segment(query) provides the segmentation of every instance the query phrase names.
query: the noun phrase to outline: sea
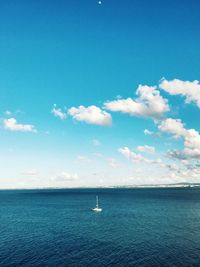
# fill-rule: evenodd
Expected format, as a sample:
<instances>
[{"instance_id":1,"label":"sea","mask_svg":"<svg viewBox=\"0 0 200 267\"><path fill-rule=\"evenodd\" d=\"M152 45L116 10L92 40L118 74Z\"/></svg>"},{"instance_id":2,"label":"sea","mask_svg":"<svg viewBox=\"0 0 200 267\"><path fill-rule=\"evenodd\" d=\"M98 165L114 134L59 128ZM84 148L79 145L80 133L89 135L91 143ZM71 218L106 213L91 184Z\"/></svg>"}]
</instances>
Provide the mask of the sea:
<instances>
[{"instance_id":1,"label":"sea","mask_svg":"<svg viewBox=\"0 0 200 267\"><path fill-rule=\"evenodd\" d=\"M200 188L143 188L131 189L115 188L101 189L68 189L34 190L0 190L0 266L71 266L146 266L150 267L163 266L200 266ZM97 213L90 211L96 204L96 195L99 195L99 205L103 208L102 212Z\"/></svg>"}]
</instances>

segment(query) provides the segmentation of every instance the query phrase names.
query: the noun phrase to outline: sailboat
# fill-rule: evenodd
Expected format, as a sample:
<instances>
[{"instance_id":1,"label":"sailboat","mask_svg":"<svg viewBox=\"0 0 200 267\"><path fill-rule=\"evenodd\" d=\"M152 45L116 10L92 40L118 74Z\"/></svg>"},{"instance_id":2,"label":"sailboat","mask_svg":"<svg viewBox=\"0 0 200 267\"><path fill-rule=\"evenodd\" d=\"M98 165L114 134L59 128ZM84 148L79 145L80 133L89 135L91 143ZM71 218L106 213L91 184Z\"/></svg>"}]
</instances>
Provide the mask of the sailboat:
<instances>
[{"instance_id":1,"label":"sailboat","mask_svg":"<svg viewBox=\"0 0 200 267\"><path fill-rule=\"evenodd\" d=\"M92 211L97 212L101 212L102 210L103 209L99 207L98 202L98 196L96 196L96 207L92 209Z\"/></svg>"}]
</instances>

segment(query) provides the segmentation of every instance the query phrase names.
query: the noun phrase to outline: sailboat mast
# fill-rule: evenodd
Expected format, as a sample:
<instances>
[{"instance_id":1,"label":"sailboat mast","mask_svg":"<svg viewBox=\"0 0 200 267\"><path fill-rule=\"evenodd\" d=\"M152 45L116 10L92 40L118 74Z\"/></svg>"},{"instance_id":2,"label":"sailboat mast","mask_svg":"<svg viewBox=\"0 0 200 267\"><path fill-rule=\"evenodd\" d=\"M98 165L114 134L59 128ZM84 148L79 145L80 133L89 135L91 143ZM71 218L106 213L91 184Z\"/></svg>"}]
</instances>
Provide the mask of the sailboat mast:
<instances>
[{"instance_id":1,"label":"sailboat mast","mask_svg":"<svg viewBox=\"0 0 200 267\"><path fill-rule=\"evenodd\" d=\"M96 206L98 209L98 196L96 196Z\"/></svg>"}]
</instances>

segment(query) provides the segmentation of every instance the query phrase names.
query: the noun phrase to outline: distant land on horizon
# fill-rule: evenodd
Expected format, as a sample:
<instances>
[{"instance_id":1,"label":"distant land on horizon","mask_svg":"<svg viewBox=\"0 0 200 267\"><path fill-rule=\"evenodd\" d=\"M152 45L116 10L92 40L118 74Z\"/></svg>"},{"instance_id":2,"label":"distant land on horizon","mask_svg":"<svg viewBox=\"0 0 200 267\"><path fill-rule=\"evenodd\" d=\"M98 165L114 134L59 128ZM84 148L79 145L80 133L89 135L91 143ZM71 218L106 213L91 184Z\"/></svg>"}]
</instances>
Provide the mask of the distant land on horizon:
<instances>
[{"instance_id":1,"label":"distant land on horizon","mask_svg":"<svg viewBox=\"0 0 200 267\"><path fill-rule=\"evenodd\" d=\"M120 189L142 188L183 188L200 187L200 183L181 182L180 183L158 184L149 184L131 185L119 185L101 186L88 186L82 187L84 186L78 187L48 187L22 188L1 188L0 191L7 190L51 190L78 189Z\"/></svg>"}]
</instances>

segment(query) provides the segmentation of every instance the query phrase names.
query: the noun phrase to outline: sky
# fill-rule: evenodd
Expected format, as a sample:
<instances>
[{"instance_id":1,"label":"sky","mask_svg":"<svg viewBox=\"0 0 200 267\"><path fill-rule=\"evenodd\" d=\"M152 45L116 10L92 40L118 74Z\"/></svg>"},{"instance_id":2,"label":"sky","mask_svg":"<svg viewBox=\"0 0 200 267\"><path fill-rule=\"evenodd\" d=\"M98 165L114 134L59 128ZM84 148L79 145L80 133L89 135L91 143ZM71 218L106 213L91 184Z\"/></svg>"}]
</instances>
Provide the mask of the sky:
<instances>
[{"instance_id":1,"label":"sky","mask_svg":"<svg viewBox=\"0 0 200 267\"><path fill-rule=\"evenodd\" d=\"M199 72L200 66L199 1L173 0L160 1L156 0L75 0L71 1L33 0L0 0L0 188L86 187L191 182L200 182L200 95Z\"/></svg>"}]
</instances>

